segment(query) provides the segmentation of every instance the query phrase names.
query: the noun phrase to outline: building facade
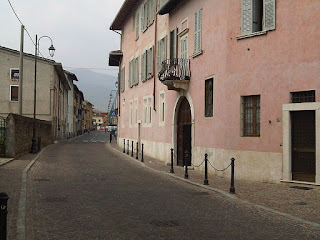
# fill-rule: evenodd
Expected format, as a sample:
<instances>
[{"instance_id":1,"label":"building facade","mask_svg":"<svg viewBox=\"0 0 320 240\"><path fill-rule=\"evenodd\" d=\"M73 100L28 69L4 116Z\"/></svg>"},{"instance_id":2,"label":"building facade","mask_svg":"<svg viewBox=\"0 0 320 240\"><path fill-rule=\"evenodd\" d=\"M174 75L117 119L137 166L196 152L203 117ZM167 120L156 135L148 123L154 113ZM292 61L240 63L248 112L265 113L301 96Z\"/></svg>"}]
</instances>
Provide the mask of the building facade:
<instances>
[{"instance_id":1,"label":"building facade","mask_svg":"<svg viewBox=\"0 0 320 240\"><path fill-rule=\"evenodd\" d=\"M320 143L320 100L319 96L320 56L319 28L320 24L319 5L318 1L308 0L304 1L296 0L289 1L279 0L239 0L221 1L217 0L185 1L180 0L138 1L126 0L109 28L121 31L121 51L110 52L109 61L110 66L119 66L119 84L118 145L123 144L123 138L145 143L145 154L170 162L170 148L174 148L176 165L200 165L206 152L209 160L217 169L227 167L232 157L236 158L236 178L269 182L292 181L320 183L320 152L316 150ZM211 173L229 177L230 171L217 172L210 168Z\"/></svg>"},{"instance_id":2,"label":"building facade","mask_svg":"<svg viewBox=\"0 0 320 240\"><path fill-rule=\"evenodd\" d=\"M49 59L42 58L38 58L37 64L36 111L36 118L42 120L51 121L53 126L52 129L53 138L57 139L64 138L66 134L67 108L68 91L71 89L64 74L64 71L61 64ZM0 82L1 86L0 91L0 115L5 117L10 113L14 113L18 114L19 100L19 63L20 53L18 51L0 46ZM24 54L24 61L23 87L22 100L22 115L28 117L32 118L34 113L34 56L30 54Z\"/></svg>"}]
</instances>

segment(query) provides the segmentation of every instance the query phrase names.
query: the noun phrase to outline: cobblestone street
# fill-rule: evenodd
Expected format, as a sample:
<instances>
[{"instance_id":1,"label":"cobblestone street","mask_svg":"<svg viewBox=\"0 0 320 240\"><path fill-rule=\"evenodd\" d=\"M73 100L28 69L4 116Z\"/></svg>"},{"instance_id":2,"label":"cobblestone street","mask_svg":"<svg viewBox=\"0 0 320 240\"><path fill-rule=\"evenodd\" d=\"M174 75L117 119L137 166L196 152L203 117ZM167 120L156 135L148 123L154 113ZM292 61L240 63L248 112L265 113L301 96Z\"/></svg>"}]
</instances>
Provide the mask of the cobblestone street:
<instances>
[{"instance_id":1,"label":"cobblestone street","mask_svg":"<svg viewBox=\"0 0 320 240\"><path fill-rule=\"evenodd\" d=\"M31 240L72 239L138 239L286 239L319 239L320 229L263 210L237 200L228 198L223 195L194 186L146 168L137 161L133 161L127 157L109 150L105 145L109 135L98 131L87 134L75 139L62 142L49 147L42 153L28 173L27 186L27 239ZM19 161L15 160L0 168L2 175L15 166ZM11 213L10 218L9 239L14 239L14 220ZM16 212L14 196L19 194L11 192L11 212ZM19 184L15 182L14 186L19 190Z\"/></svg>"}]
</instances>

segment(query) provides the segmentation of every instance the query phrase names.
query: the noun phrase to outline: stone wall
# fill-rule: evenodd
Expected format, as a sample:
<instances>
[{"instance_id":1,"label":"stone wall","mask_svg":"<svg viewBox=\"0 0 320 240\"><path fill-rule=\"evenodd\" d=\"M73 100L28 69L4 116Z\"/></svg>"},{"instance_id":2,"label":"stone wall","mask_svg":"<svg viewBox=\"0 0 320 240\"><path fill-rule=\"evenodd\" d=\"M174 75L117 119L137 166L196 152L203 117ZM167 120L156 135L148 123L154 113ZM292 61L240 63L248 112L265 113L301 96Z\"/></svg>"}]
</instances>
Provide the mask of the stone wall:
<instances>
[{"instance_id":1,"label":"stone wall","mask_svg":"<svg viewBox=\"0 0 320 240\"><path fill-rule=\"evenodd\" d=\"M6 157L16 157L30 151L32 145L33 129L33 118L24 117L19 115L13 114L9 114L7 119L6 140ZM51 122L37 119L36 122L36 138L41 137L41 147L51 144L53 142L52 127Z\"/></svg>"}]
</instances>

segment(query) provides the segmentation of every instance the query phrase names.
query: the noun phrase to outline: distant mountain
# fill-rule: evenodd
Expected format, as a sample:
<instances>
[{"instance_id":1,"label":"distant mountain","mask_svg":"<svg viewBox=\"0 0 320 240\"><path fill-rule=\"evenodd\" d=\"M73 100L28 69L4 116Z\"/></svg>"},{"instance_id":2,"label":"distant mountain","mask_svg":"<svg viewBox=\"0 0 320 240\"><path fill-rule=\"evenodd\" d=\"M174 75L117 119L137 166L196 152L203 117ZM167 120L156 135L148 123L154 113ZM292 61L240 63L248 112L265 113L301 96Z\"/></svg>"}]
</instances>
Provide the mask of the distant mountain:
<instances>
[{"instance_id":1,"label":"distant mountain","mask_svg":"<svg viewBox=\"0 0 320 240\"><path fill-rule=\"evenodd\" d=\"M82 69L71 69L70 72L73 72L77 77L79 81L75 81L74 84L78 86L79 90L83 92L85 100L87 100L93 104L95 109L99 109L101 111L107 111L109 100L110 93L111 91L116 89L115 85L117 78L113 76L105 74L95 72L90 70ZM115 96L115 92L113 91L113 96Z\"/></svg>"}]
</instances>

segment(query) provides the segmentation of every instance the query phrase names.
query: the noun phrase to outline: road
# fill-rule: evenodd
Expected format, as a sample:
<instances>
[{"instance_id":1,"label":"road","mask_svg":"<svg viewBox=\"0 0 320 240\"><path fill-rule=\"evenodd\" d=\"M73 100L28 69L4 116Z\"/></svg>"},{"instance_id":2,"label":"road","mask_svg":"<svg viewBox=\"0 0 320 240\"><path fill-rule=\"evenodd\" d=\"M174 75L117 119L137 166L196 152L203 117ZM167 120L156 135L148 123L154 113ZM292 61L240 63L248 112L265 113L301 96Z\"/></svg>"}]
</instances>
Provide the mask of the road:
<instances>
[{"instance_id":1,"label":"road","mask_svg":"<svg viewBox=\"0 0 320 240\"><path fill-rule=\"evenodd\" d=\"M80 137L53 145L47 148L28 173L27 228L27 239L34 240L76 239L145 240L194 239L198 240L207 239L309 239L319 239L320 230L299 223L226 197L217 193L208 191L150 170L144 167L137 162L108 149L106 145L109 139L109 134L102 131L94 131Z\"/></svg>"}]
</instances>

